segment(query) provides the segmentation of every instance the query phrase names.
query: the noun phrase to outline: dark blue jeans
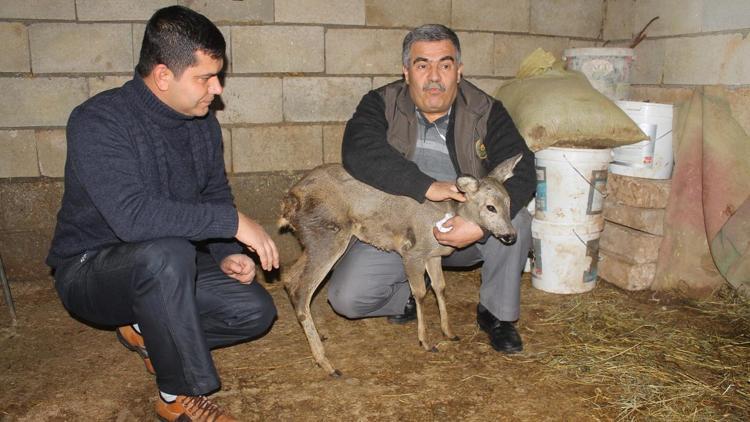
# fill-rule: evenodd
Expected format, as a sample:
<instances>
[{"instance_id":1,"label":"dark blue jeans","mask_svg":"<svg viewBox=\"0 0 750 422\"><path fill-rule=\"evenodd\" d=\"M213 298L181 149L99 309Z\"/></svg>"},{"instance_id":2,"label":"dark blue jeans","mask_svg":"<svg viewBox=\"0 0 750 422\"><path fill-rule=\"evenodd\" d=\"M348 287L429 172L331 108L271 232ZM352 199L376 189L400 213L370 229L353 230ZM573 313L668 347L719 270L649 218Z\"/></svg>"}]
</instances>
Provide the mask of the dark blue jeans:
<instances>
[{"instance_id":1,"label":"dark blue jeans","mask_svg":"<svg viewBox=\"0 0 750 422\"><path fill-rule=\"evenodd\" d=\"M270 295L257 281L246 286L226 276L208 253L197 250L194 244L184 239L167 238L138 243L115 245L72 258L56 269L55 283L59 296L67 310L79 318L100 325L117 326L138 323L156 373L156 380L160 390L170 394L191 396L207 394L219 388L220 382L210 354L210 349L237 343L258 337L268 331L276 316L276 309Z\"/></svg>"}]
</instances>

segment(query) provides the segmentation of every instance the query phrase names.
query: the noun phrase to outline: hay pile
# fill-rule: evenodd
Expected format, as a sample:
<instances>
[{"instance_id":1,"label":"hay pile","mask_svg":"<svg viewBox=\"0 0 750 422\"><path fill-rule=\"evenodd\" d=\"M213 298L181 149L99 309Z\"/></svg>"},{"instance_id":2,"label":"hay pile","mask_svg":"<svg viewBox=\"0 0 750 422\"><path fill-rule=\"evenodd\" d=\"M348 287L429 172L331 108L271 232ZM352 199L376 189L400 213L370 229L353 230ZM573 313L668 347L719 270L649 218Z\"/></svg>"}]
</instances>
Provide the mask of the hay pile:
<instances>
[{"instance_id":1,"label":"hay pile","mask_svg":"<svg viewBox=\"0 0 750 422\"><path fill-rule=\"evenodd\" d=\"M610 289L597 289L595 294L573 296L550 312L534 326L549 326L560 333L559 342L547 345L544 351L532 356L533 360L549 368L538 375L543 381L560 382L560 374L567 374L567 382L595 387L596 394L587 399L605 415L617 414L617 420L750 420L750 302L726 290L707 302L652 297L650 293L632 294L644 303L643 307L623 306L623 292Z\"/></svg>"}]
</instances>

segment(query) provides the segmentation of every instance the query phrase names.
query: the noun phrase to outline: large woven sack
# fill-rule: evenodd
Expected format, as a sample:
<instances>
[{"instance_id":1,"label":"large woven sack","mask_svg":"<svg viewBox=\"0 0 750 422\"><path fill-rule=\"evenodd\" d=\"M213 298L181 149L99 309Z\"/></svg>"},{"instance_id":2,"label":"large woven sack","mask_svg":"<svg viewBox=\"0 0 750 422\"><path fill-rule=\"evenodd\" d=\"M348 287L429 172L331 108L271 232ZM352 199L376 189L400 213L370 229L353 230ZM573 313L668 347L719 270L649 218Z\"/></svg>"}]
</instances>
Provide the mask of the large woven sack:
<instances>
[{"instance_id":1,"label":"large woven sack","mask_svg":"<svg viewBox=\"0 0 750 422\"><path fill-rule=\"evenodd\" d=\"M622 146L649 139L632 120L615 104L605 96L594 89L582 73L564 70L560 62L555 60L554 56L541 49L538 49L525 59L515 79L499 88L495 96L507 109L519 131L532 151L536 151L553 146L562 147L591 148L606 148Z\"/></svg>"}]
</instances>

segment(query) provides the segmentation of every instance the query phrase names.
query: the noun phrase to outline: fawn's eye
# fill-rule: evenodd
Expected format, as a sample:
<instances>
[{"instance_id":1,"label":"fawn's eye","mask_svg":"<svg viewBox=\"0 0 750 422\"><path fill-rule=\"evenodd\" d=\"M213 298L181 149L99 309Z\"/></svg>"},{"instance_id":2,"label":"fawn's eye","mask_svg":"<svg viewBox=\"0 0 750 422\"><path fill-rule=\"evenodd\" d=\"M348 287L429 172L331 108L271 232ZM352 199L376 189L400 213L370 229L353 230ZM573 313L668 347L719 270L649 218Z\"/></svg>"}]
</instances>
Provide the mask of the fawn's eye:
<instances>
[{"instance_id":1,"label":"fawn's eye","mask_svg":"<svg viewBox=\"0 0 750 422\"><path fill-rule=\"evenodd\" d=\"M486 207L488 211L489 211L493 213L497 213L497 212L496 208L492 205L487 205Z\"/></svg>"}]
</instances>

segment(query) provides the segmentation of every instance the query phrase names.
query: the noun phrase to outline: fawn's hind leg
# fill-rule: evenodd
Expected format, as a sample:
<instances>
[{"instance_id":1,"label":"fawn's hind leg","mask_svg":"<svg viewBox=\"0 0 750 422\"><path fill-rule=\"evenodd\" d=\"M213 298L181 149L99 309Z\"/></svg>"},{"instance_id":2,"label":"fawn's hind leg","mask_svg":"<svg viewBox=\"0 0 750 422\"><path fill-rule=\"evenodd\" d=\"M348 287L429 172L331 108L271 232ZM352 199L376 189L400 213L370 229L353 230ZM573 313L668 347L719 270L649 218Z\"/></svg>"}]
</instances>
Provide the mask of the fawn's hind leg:
<instances>
[{"instance_id":1,"label":"fawn's hind leg","mask_svg":"<svg viewBox=\"0 0 750 422\"><path fill-rule=\"evenodd\" d=\"M341 372L334 368L325 355L324 348L310 311L310 304L314 293L329 271L346 249L351 235L338 232L318 239L315 245L307 245L302 255L289 271L289 275L285 282L285 286L295 310L296 315L309 342L313 357L318 365L331 376L340 376Z\"/></svg>"},{"instance_id":2,"label":"fawn's hind leg","mask_svg":"<svg viewBox=\"0 0 750 422\"><path fill-rule=\"evenodd\" d=\"M424 281L425 262L421 259L403 257L404 267L408 279L412 294L415 300L416 308L419 344L427 351L435 352L438 350L427 341L426 332L423 315L423 308L424 298L426 294L426 287Z\"/></svg>"},{"instance_id":3,"label":"fawn's hind leg","mask_svg":"<svg viewBox=\"0 0 750 422\"><path fill-rule=\"evenodd\" d=\"M441 328L445 336L449 339L455 341L460 339L454 335L450 327L444 295L445 287L444 275L442 269L442 256L429 258L426 264L426 268L432 282L432 288L435 293L437 299L440 315Z\"/></svg>"}]
</instances>

